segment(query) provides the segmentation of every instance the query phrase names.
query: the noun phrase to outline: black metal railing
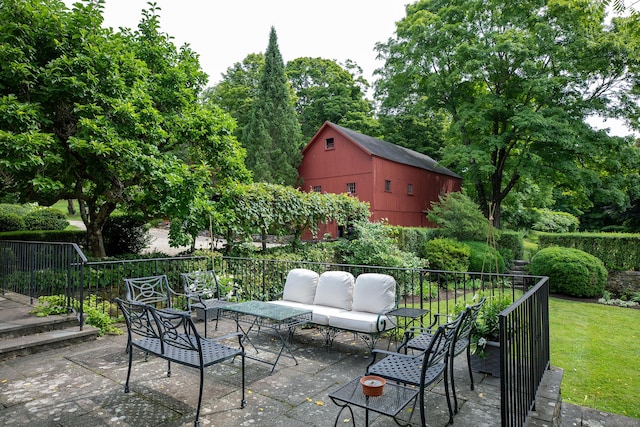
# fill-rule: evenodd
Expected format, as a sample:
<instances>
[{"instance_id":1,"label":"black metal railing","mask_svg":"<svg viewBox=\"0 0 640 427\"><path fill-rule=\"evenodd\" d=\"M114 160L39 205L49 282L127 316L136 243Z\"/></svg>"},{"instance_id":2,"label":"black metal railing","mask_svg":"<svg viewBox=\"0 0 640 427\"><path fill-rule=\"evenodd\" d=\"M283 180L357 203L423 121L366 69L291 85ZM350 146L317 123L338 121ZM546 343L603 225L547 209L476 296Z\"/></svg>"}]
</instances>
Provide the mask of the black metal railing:
<instances>
[{"instance_id":1,"label":"black metal railing","mask_svg":"<svg viewBox=\"0 0 640 427\"><path fill-rule=\"evenodd\" d=\"M81 330L83 325L84 269L87 260L80 248L74 243L38 242L6 241L0 241L0 257L2 264L0 271L0 281L3 296L6 292L12 292L29 297L31 305L41 296L64 295L67 308L75 313L78 318Z\"/></svg>"},{"instance_id":2,"label":"black metal railing","mask_svg":"<svg viewBox=\"0 0 640 427\"><path fill-rule=\"evenodd\" d=\"M500 328L500 343L501 353L500 357L501 385L501 426L523 426L530 411L535 409L536 395L544 375L550 364L549 331L549 285L547 277L538 278L538 283L513 304L499 314Z\"/></svg>"},{"instance_id":3,"label":"black metal railing","mask_svg":"<svg viewBox=\"0 0 640 427\"><path fill-rule=\"evenodd\" d=\"M10 291L30 296L32 300L42 295L64 294L68 298L69 306L79 313L81 329L83 303L110 301L117 296L124 296L124 278L166 274L172 287L179 291L181 287L179 273L214 268L231 293L241 290L239 298L245 300L255 299L264 300L279 298L282 293L287 273L294 268L307 268L320 273L331 270L350 271L354 276L370 272L389 274L396 279L399 305L410 305L429 310L433 313L453 313L460 305L469 302L469 296L478 293L489 296L509 295L514 304L500 313L501 377L501 413L503 426L523 426L528 413L534 406L536 391L549 364L548 296L548 278L487 273L458 272L340 264L224 257L178 257L88 262L76 244L0 241L1 277L2 292ZM117 316L116 310L108 312L112 316Z\"/></svg>"}]
</instances>

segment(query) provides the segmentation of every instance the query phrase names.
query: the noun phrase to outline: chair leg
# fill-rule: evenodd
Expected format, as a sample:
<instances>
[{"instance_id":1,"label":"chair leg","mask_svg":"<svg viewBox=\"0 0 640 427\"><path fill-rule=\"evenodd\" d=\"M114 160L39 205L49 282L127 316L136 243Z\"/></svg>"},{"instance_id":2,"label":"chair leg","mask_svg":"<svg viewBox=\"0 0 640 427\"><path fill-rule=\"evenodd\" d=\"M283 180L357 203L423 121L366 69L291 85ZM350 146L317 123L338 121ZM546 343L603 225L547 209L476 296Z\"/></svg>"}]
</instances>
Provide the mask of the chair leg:
<instances>
[{"instance_id":1,"label":"chair leg","mask_svg":"<svg viewBox=\"0 0 640 427\"><path fill-rule=\"evenodd\" d=\"M471 361L470 354L471 356L470 350L470 346L467 346L466 352L467 354L467 361L469 376L470 378L471 390L474 390L474 380L471 367Z\"/></svg>"},{"instance_id":2,"label":"chair leg","mask_svg":"<svg viewBox=\"0 0 640 427\"><path fill-rule=\"evenodd\" d=\"M449 392L449 368L450 367L446 366L444 372L445 394L449 411L449 415L450 415L448 424L453 424L453 415L454 415L451 403L451 400Z\"/></svg>"},{"instance_id":3,"label":"chair leg","mask_svg":"<svg viewBox=\"0 0 640 427\"><path fill-rule=\"evenodd\" d=\"M171 361L166 362L168 363L167 373L167 377L171 377Z\"/></svg>"},{"instance_id":4,"label":"chair leg","mask_svg":"<svg viewBox=\"0 0 640 427\"><path fill-rule=\"evenodd\" d=\"M204 305L204 324L204 334L205 338L207 338L207 334L208 318L208 311L206 305Z\"/></svg>"},{"instance_id":5,"label":"chair leg","mask_svg":"<svg viewBox=\"0 0 640 427\"><path fill-rule=\"evenodd\" d=\"M455 384L454 367L453 363L455 354L454 356L453 353L449 361L449 365L448 367L450 374L451 384L451 388L453 396L454 404L454 413L457 414L458 410L458 404L456 391Z\"/></svg>"},{"instance_id":6,"label":"chair leg","mask_svg":"<svg viewBox=\"0 0 640 427\"><path fill-rule=\"evenodd\" d=\"M200 370L200 379L199 394L197 408L196 413L196 417L194 423L194 427L198 427L200 426L199 419L200 412L203 392L204 376L204 369L201 365Z\"/></svg>"},{"instance_id":7,"label":"chair leg","mask_svg":"<svg viewBox=\"0 0 640 427\"><path fill-rule=\"evenodd\" d=\"M129 387L129 382L131 373L132 365L132 346L129 345L127 348L129 361L127 375L124 392L128 394L130 390Z\"/></svg>"}]
</instances>

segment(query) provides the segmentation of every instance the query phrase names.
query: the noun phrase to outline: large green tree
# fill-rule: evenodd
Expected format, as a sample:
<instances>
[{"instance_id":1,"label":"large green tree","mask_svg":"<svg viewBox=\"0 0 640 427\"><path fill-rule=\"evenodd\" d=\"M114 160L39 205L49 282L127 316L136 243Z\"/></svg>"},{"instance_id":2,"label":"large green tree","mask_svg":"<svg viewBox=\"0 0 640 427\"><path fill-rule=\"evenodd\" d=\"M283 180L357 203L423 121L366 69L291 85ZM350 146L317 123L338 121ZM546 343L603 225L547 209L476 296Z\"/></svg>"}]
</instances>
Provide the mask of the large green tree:
<instances>
[{"instance_id":1,"label":"large green tree","mask_svg":"<svg viewBox=\"0 0 640 427\"><path fill-rule=\"evenodd\" d=\"M206 82L206 75L200 70L197 55L187 47L177 49L167 35L159 32L158 9L152 7L144 13L137 31L125 30L118 32L103 27L102 7L99 1L76 3L71 11L61 2L53 0L4 0L0 8L0 60L3 65L0 71L0 175L4 182L4 192L17 194L23 200L49 205L60 199L78 199L82 218L87 228L91 252L95 256L105 256L101 227L116 208L141 211L149 215L184 213L175 211L192 205L195 197L210 198L209 186L249 177L243 163L244 153L232 135L228 117L220 111L203 108L198 102L199 92Z\"/></svg>"},{"instance_id":2,"label":"large green tree","mask_svg":"<svg viewBox=\"0 0 640 427\"><path fill-rule=\"evenodd\" d=\"M303 140L299 123L294 108L294 102L291 96L291 90L286 77L283 60L279 50L275 28L271 27L269 42L265 55L265 63L261 76L256 98L253 103L249 121L243 132L242 142L247 151L247 167L251 170L256 181L287 185L294 185L298 179L297 168L301 159L301 151Z\"/></svg>"},{"instance_id":3,"label":"large green tree","mask_svg":"<svg viewBox=\"0 0 640 427\"><path fill-rule=\"evenodd\" d=\"M362 76L362 71L357 65L350 61L344 67L332 60L319 58L301 57L288 62L286 66L286 74L297 97L295 108L299 118L305 140L309 141L326 120L362 132L367 132L372 124L372 103L366 99L365 94L369 87L368 83Z\"/></svg>"},{"instance_id":4,"label":"large green tree","mask_svg":"<svg viewBox=\"0 0 640 427\"><path fill-rule=\"evenodd\" d=\"M585 0L508 2L503 0L422 0L407 6L407 16L397 23L396 36L376 47L386 63L379 73L377 93L387 111L412 105L418 111L444 112L449 116L444 162L462 174L469 191L486 211L491 203L495 208L494 224L499 226L503 200L526 178L548 180L578 201L589 199L603 172L584 167L587 159L613 157L628 144L624 139L610 137L585 123L593 115L623 119L632 125L637 124L639 109L637 83L639 75L638 22L634 17L608 19L603 2ZM610 167L615 162L599 162L598 167Z\"/></svg>"}]
</instances>

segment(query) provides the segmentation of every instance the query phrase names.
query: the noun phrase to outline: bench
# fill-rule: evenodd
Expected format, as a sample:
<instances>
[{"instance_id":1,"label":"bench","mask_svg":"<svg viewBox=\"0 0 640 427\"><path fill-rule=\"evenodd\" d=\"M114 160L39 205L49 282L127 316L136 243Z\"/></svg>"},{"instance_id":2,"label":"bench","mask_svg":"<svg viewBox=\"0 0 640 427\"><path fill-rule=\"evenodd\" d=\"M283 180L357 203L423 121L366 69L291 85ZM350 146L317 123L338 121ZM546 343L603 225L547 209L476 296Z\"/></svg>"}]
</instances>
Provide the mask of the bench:
<instances>
[{"instance_id":1,"label":"bench","mask_svg":"<svg viewBox=\"0 0 640 427\"><path fill-rule=\"evenodd\" d=\"M147 355L153 355L164 359L168 361L167 377L171 376L171 362L199 369L200 374L199 393L194 426L199 426L199 418L202 400L205 368L239 356L241 360L242 389L241 398L241 407L246 406L245 393L245 355L242 343L243 333L235 333L212 339L203 338L198 332L189 313L157 309L147 304L114 298L125 318L128 336L127 350L129 355L129 362L124 392L129 394L129 386L133 357L133 347L143 350ZM232 348L219 342L233 337L238 337L238 348Z\"/></svg>"},{"instance_id":2,"label":"bench","mask_svg":"<svg viewBox=\"0 0 640 427\"><path fill-rule=\"evenodd\" d=\"M396 327L396 318L386 314L396 307L396 281L392 276L378 273L362 273L355 280L351 273L343 271L329 271L319 274L311 270L299 268L289 271L285 282L282 299L272 303L312 310L312 324L317 326L324 335L326 346L330 349L337 334L341 332L351 332L362 338L367 344L370 351L374 348L377 341L380 336Z\"/></svg>"}]
</instances>

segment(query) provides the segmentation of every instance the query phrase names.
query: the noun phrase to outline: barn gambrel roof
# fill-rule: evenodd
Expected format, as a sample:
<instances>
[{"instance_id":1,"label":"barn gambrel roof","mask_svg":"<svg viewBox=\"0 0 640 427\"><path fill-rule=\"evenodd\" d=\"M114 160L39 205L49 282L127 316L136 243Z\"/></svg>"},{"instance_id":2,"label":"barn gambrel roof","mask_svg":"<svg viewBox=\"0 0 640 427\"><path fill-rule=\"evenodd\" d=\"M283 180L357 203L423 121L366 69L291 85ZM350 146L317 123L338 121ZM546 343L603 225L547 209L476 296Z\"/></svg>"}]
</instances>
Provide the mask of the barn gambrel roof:
<instances>
[{"instance_id":1,"label":"barn gambrel roof","mask_svg":"<svg viewBox=\"0 0 640 427\"><path fill-rule=\"evenodd\" d=\"M330 122L325 122L325 125L331 126L358 145L365 151L372 155L398 163L412 166L437 173L457 178L461 177L445 167L439 166L437 162L427 155L366 135L348 129Z\"/></svg>"}]
</instances>

